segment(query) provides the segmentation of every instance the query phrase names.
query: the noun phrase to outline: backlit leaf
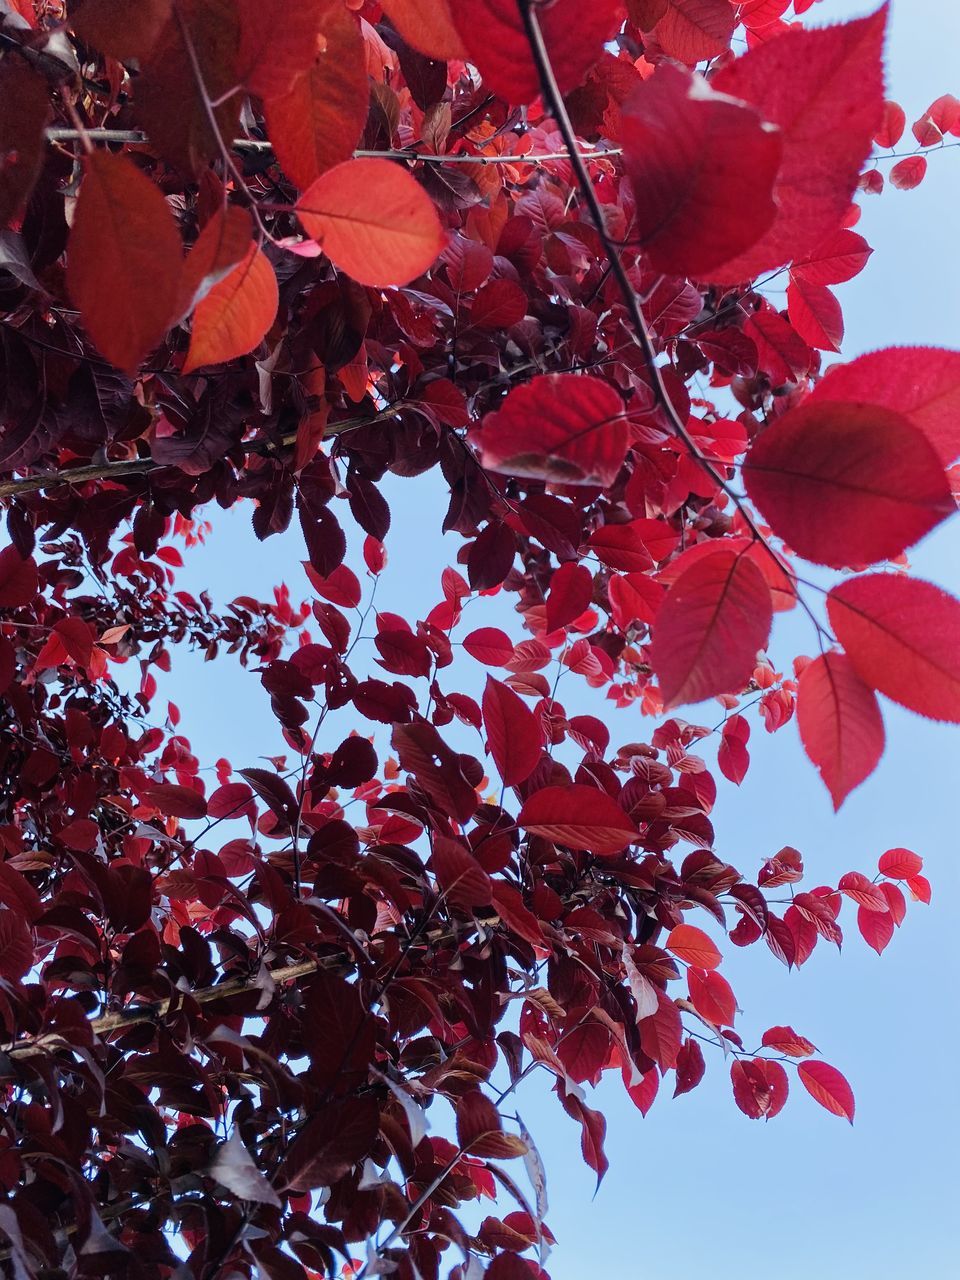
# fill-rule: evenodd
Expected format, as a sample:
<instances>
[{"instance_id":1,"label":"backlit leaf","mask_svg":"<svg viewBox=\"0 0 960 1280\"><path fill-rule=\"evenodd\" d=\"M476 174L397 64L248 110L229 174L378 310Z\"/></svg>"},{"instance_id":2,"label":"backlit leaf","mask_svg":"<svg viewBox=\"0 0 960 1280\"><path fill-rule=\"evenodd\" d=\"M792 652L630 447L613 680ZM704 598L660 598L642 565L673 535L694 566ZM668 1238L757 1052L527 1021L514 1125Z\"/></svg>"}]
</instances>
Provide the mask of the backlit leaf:
<instances>
[{"instance_id":1,"label":"backlit leaf","mask_svg":"<svg viewBox=\"0 0 960 1280\"><path fill-rule=\"evenodd\" d=\"M202 366L221 363L249 352L260 343L276 317L279 300L277 280L271 263L255 242L251 241L245 257L203 298L194 312L190 345L183 369L185 373Z\"/></svg>"},{"instance_id":2,"label":"backlit leaf","mask_svg":"<svg viewBox=\"0 0 960 1280\"><path fill-rule=\"evenodd\" d=\"M712 274L719 282L736 283L808 254L841 224L882 116L884 99L881 54L887 14L886 6L867 18L818 30L793 29L754 48L718 72L711 82L715 90L754 105L764 119L780 128L784 157L773 192L779 209L771 229L757 243Z\"/></svg>"},{"instance_id":3,"label":"backlit leaf","mask_svg":"<svg viewBox=\"0 0 960 1280\"><path fill-rule=\"evenodd\" d=\"M182 258L180 238L172 214L158 188L126 157L101 151L87 155L68 248L67 287L88 333L104 356L120 369L132 374L176 318Z\"/></svg>"},{"instance_id":4,"label":"backlit leaf","mask_svg":"<svg viewBox=\"0 0 960 1280\"><path fill-rule=\"evenodd\" d=\"M722 958L719 949L706 933L695 926L680 924L671 931L665 942L666 947L686 963L702 970L713 970L717 968Z\"/></svg>"},{"instance_id":5,"label":"backlit leaf","mask_svg":"<svg viewBox=\"0 0 960 1280\"><path fill-rule=\"evenodd\" d=\"M736 24L736 14L728 0L668 0L666 10L653 29L655 37L667 56L691 65L697 62L717 57L727 49Z\"/></svg>"},{"instance_id":6,"label":"backlit leaf","mask_svg":"<svg viewBox=\"0 0 960 1280\"><path fill-rule=\"evenodd\" d=\"M914 876L919 875L923 867L923 859L915 853L909 850L901 848L895 848L886 851L879 859L878 868L881 874L895 880L907 880Z\"/></svg>"},{"instance_id":7,"label":"backlit leaf","mask_svg":"<svg viewBox=\"0 0 960 1280\"><path fill-rule=\"evenodd\" d=\"M471 437L479 448L483 466L507 474L568 484L610 485L615 479L626 456L629 440L621 397L611 385L598 377L569 374L540 375L511 391L498 410L485 416L481 429Z\"/></svg>"},{"instance_id":8,"label":"backlit leaf","mask_svg":"<svg viewBox=\"0 0 960 1280\"><path fill-rule=\"evenodd\" d=\"M824 1062L818 1060L801 1063L797 1069L801 1082L813 1098L828 1111L837 1116L846 1118L853 1124L855 1109L855 1100L849 1084L841 1073L836 1069Z\"/></svg>"},{"instance_id":9,"label":"backlit leaf","mask_svg":"<svg viewBox=\"0 0 960 1280\"><path fill-rule=\"evenodd\" d=\"M864 683L895 701L931 719L960 722L960 602L931 583L892 574L874 574L846 580L830 591L827 601L830 623Z\"/></svg>"},{"instance_id":10,"label":"backlit leaf","mask_svg":"<svg viewBox=\"0 0 960 1280\"><path fill-rule=\"evenodd\" d=\"M419 276L433 263L443 246L443 234L433 202L409 173L385 159L354 159L334 167L316 179L298 200L297 213L309 235L319 243L330 260L359 283L381 286L405 284Z\"/></svg>"},{"instance_id":11,"label":"backlit leaf","mask_svg":"<svg viewBox=\"0 0 960 1280\"><path fill-rule=\"evenodd\" d=\"M483 717L490 750L504 786L515 786L530 776L539 761L542 749L542 736L537 718L518 695L508 686L488 675L482 702Z\"/></svg>"},{"instance_id":12,"label":"backlit leaf","mask_svg":"<svg viewBox=\"0 0 960 1280\"><path fill-rule=\"evenodd\" d=\"M772 622L771 592L755 563L745 555L720 549L695 562L676 579L656 617L650 660L659 682L665 708L698 701L722 693L737 692L747 683L756 664L758 651L766 646Z\"/></svg>"},{"instance_id":13,"label":"backlit leaf","mask_svg":"<svg viewBox=\"0 0 960 1280\"><path fill-rule=\"evenodd\" d=\"M927 438L902 414L877 406L819 400L799 407L782 416L757 439L744 464L743 473L749 495L773 529L794 551L811 561L836 567L857 566L893 558L915 543L955 509L944 470Z\"/></svg>"},{"instance_id":14,"label":"backlit leaf","mask_svg":"<svg viewBox=\"0 0 960 1280\"><path fill-rule=\"evenodd\" d=\"M439 60L466 59L467 53L460 36L454 24L449 0L386 0L383 7L391 21L407 43L428 57Z\"/></svg>"},{"instance_id":15,"label":"backlit leaf","mask_svg":"<svg viewBox=\"0 0 960 1280\"><path fill-rule=\"evenodd\" d=\"M621 137L625 151L625 168L635 191L637 238L657 270L701 277L756 243L773 223L776 209L771 193L782 155L779 132L765 124L756 110L713 92L705 80L664 62L652 77L639 85L624 106ZM726 0L719 1L732 20L732 11Z\"/></svg>"},{"instance_id":16,"label":"backlit leaf","mask_svg":"<svg viewBox=\"0 0 960 1280\"><path fill-rule=\"evenodd\" d=\"M874 771L882 755L885 741L883 721L878 701L872 689L861 680L853 664L846 655L832 651L816 658L805 667L800 677L797 701L797 715L801 739L807 754L819 770L837 810L849 793Z\"/></svg>"},{"instance_id":17,"label":"backlit leaf","mask_svg":"<svg viewBox=\"0 0 960 1280\"><path fill-rule=\"evenodd\" d=\"M249 92L265 98L287 92L296 78L310 67L316 55L317 39L327 11L342 8L342 0L297 0L293 5L287 0L238 0L240 36L237 58L237 76Z\"/></svg>"},{"instance_id":18,"label":"backlit leaf","mask_svg":"<svg viewBox=\"0 0 960 1280\"><path fill-rule=\"evenodd\" d=\"M637 829L623 809L606 793L591 786L576 784L568 786L549 786L533 793L525 802L517 818L518 825L534 834L568 847L600 855L617 853L638 837Z\"/></svg>"}]
</instances>

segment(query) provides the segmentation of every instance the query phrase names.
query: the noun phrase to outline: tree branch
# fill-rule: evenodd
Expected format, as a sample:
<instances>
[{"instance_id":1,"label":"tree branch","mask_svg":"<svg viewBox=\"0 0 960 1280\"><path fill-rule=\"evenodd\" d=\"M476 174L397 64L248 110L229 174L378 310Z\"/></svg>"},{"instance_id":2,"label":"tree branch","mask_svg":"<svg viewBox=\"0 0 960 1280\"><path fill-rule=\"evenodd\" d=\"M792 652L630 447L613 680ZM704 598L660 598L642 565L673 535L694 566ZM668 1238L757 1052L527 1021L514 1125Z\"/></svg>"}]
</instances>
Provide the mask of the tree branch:
<instances>
[{"instance_id":1,"label":"tree branch","mask_svg":"<svg viewBox=\"0 0 960 1280\"><path fill-rule=\"evenodd\" d=\"M542 161L570 159L567 151L538 154L511 154L491 156L480 156L465 154L449 154L423 153L412 150L367 150L359 149L353 152L353 158L380 158L441 164L449 163L499 165L524 162L534 164ZM94 142L140 145L149 145L149 138L143 131L102 128L92 128L83 131L84 136ZM273 149L268 141L237 137L230 142L231 148L242 153L273 155ZM81 140L81 131L75 128L51 127L44 132L48 142L68 142ZM614 147L601 150L581 152L585 159L620 156L622 148Z\"/></svg>"},{"instance_id":2,"label":"tree branch","mask_svg":"<svg viewBox=\"0 0 960 1280\"><path fill-rule=\"evenodd\" d=\"M99 480L106 481L118 480L130 475L147 474L159 470L177 470L175 464L160 464L149 456L110 463L85 465L60 471L47 472L17 480L0 482L0 499L18 496L25 493ZM406 404L400 401L388 408L370 417L347 419L328 425L323 434L325 439L393 418ZM291 447L296 443L297 432L285 434L278 443L261 440L246 441L241 447L248 454L269 454L281 448Z\"/></svg>"}]
</instances>

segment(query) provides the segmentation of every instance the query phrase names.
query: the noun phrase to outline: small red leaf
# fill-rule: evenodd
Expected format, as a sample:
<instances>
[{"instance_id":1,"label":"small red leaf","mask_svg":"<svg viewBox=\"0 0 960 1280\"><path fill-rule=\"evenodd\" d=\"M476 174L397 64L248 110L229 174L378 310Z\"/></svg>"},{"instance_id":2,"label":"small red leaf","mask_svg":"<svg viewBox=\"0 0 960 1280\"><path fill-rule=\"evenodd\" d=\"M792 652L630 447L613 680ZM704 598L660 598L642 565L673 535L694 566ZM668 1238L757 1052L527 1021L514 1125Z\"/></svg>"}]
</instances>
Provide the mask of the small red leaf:
<instances>
[{"instance_id":1,"label":"small red leaf","mask_svg":"<svg viewBox=\"0 0 960 1280\"><path fill-rule=\"evenodd\" d=\"M664 945L686 963L702 970L715 970L719 965L722 958L720 951L708 935L695 926L680 924L674 928L668 936Z\"/></svg>"},{"instance_id":2,"label":"small red leaf","mask_svg":"<svg viewBox=\"0 0 960 1280\"><path fill-rule=\"evenodd\" d=\"M718 973L705 971L691 966L687 975L691 1001L699 1014L708 1021L718 1026L732 1026L735 1019L737 1007L735 995L728 982Z\"/></svg>"},{"instance_id":3,"label":"small red leaf","mask_svg":"<svg viewBox=\"0 0 960 1280\"><path fill-rule=\"evenodd\" d=\"M866 943L880 955L892 939L895 928L895 921L893 915L888 911L882 913L874 910L869 910L864 907L859 907L857 915L857 922L858 928Z\"/></svg>"},{"instance_id":4,"label":"small red leaf","mask_svg":"<svg viewBox=\"0 0 960 1280\"><path fill-rule=\"evenodd\" d=\"M465 637L462 645L470 656L486 665L499 666L507 666L514 656L515 648L513 643L505 633L497 628L488 627L476 629Z\"/></svg>"},{"instance_id":5,"label":"small red leaf","mask_svg":"<svg viewBox=\"0 0 960 1280\"><path fill-rule=\"evenodd\" d=\"M34 954L31 933L26 923L18 913L11 909L1 909L0 914L0 978L16 981L28 973L33 963Z\"/></svg>"},{"instance_id":6,"label":"small red leaf","mask_svg":"<svg viewBox=\"0 0 960 1280\"><path fill-rule=\"evenodd\" d=\"M797 1069L801 1082L813 1098L828 1111L837 1116L846 1118L853 1124L855 1109L855 1100L849 1084L839 1071L826 1063L819 1060L801 1063Z\"/></svg>"},{"instance_id":7,"label":"small red leaf","mask_svg":"<svg viewBox=\"0 0 960 1280\"><path fill-rule=\"evenodd\" d=\"M199 367L223 363L252 351L262 340L276 317L279 301L277 278L271 263L252 240L244 257L224 278L214 285L198 304L194 313L190 346L183 368L185 374Z\"/></svg>"},{"instance_id":8,"label":"small red leaf","mask_svg":"<svg viewBox=\"0 0 960 1280\"><path fill-rule=\"evenodd\" d=\"M889 180L896 189L903 190L912 190L919 186L926 175L928 167L928 162L925 156L908 156L896 163L889 172Z\"/></svg>"},{"instance_id":9,"label":"small red leaf","mask_svg":"<svg viewBox=\"0 0 960 1280\"><path fill-rule=\"evenodd\" d=\"M593 578L586 566L570 561L561 565L553 574L546 603L546 619L548 632L565 627L577 619L591 603L593 594Z\"/></svg>"},{"instance_id":10,"label":"small red leaf","mask_svg":"<svg viewBox=\"0 0 960 1280\"><path fill-rule=\"evenodd\" d=\"M24 559L14 546L6 546L0 552L0 608L13 609L28 605L33 600L38 588L38 572L36 562L31 557Z\"/></svg>"},{"instance_id":11,"label":"small red leaf","mask_svg":"<svg viewBox=\"0 0 960 1280\"><path fill-rule=\"evenodd\" d=\"M816 1046L805 1037L795 1032L791 1026L776 1026L770 1028L763 1034L761 1042L762 1046L772 1048L788 1056L801 1058L811 1056L816 1050Z\"/></svg>"},{"instance_id":12,"label":"small red leaf","mask_svg":"<svg viewBox=\"0 0 960 1280\"><path fill-rule=\"evenodd\" d=\"M895 880L908 880L912 877L920 874L923 867L923 861L921 857L912 851L902 848L893 848L882 854L878 862L878 868L881 874Z\"/></svg>"},{"instance_id":13,"label":"small red leaf","mask_svg":"<svg viewBox=\"0 0 960 1280\"><path fill-rule=\"evenodd\" d=\"M858 872L849 872L840 878L838 885L838 891L848 897L862 908L877 913L887 913L888 909L887 902L879 885L873 883L868 877Z\"/></svg>"}]
</instances>

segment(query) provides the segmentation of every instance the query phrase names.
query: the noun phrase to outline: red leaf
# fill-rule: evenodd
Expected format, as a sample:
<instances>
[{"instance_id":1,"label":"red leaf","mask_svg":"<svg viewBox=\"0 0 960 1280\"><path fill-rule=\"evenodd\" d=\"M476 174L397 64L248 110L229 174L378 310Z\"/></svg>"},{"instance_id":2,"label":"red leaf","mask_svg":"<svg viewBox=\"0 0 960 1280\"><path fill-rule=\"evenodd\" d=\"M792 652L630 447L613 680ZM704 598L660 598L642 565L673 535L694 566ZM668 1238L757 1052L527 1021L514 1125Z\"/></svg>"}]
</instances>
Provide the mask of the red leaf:
<instances>
[{"instance_id":1,"label":"red leaf","mask_svg":"<svg viewBox=\"0 0 960 1280\"><path fill-rule=\"evenodd\" d=\"M51 108L45 80L30 69L23 57L7 56L0 65L0 100L4 103L0 115L0 153L4 158L0 168L0 228L5 227L26 203L42 169L47 149L43 131L50 118Z\"/></svg>"},{"instance_id":2,"label":"red leaf","mask_svg":"<svg viewBox=\"0 0 960 1280\"><path fill-rule=\"evenodd\" d=\"M906 900L902 891L895 885L882 881L879 886L885 897L890 914L896 926L900 926L905 918L906 914Z\"/></svg>"},{"instance_id":3,"label":"red leaf","mask_svg":"<svg viewBox=\"0 0 960 1280\"><path fill-rule=\"evenodd\" d=\"M912 851L902 848L895 848L887 851L879 857L878 868L880 873L893 880L908 880L922 871L923 861L921 857Z\"/></svg>"},{"instance_id":4,"label":"red leaf","mask_svg":"<svg viewBox=\"0 0 960 1280\"><path fill-rule=\"evenodd\" d=\"M806 1057L812 1055L816 1050L816 1046L805 1037L798 1034L789 1026L776 1026L768 1029L763 1035L761 1043L764 1047L770 1047L785 1055L795 1057Z\"/></svg>"},{"instance_id":5,"label":"red leaf","mask_svg":"<svg viewBox=\"0 0 960 1280\"><path fill-rule=\"evenodd\" d=\"M900 413L881 407L819 400L789 411L757 439L742 468L749 495L776 533L800 555L816 563L840 568L892 559L921 538L956 508L941 464L922 432Z\"/></svg>"},{"instance_id":6,"label":"red leaf","mask_svg":"<svg viewBox=\"0 0 960 1280\"><path fill-rule=\"evenodd\" d=\"M172 783L162 783L148 788L142 792L142 798L146 803L155 807L164 815L190 820L204 818L207 813L207 806L203 795L189 787Z\"/></svg>"},{"instance_id":7,"label":"red leaf","mask_svg":"<svg viewBox=\"0 0 960 1280\"><path fill-rule=\"evenodd\" d=\"M844 335L844 324L841 306L836 297L826 286L812 283L801 276L792 274L787 290L787 302L789 319L796 332L813 348L839 353Z\"/></svg>"},{"instance_id":8,"label":"red leaf","mask_svg":"<svg viewBox=\"0 0 960 1280\"><path fill-rule=\"evenodd\" d=\"M477 1089L472 1089L462 1095L456 1103L456 1127L458 1144L461 1150L477 1157L500 1159L523 1155L527 1149L526 1144L519 1138L503 1131L501 1118L493 1101Z\"/></svg>"},{"instance_id":9,"label":"red leaf","mask_svg":"<svg viewBox=\"0 0 960 1280\"><path fill-rule=\"evenodd\" d=\"M929 165L925 156L909 156L897 162L891 169L889 173L889 180L894 187L900 190L912 190L919 186L926 174Z\"/></svg>"},{"instance_id":10,"label":"red leaf","mask_svg":"<svg viewBox=\"0 0 960 1280\"><path fill-rule=\"evenodd\" d=\"M727 49L737 21L736 15L728 0L668 0L666 11L653 30L653 34L667 56L690 65L719 56Z\"/></svg>"},{"instance_id":11,"label":"red leaf","mask_svg":"<svg viewBox=\"0 0 960 1280\"><path fill-rule=\"evenodd\" d=\"M465 637L463 645L470 656L486 665L505 666L512 660L515 651L513 643L505 633L497 628L488 627L476 629Z\"/></svg>"},{"instance_id":12,"label":"red leaf","mask_svg":"<svg viewBox=\"0 0 960 1280\"><path fill-rule=\"evenodd\" d=\"M229 205L218 210L205 225L184 263L181 280L179 312L183 317L204 299L214 286L221 282L250 252L253 229L252 220L247 210L235 205Z\"/></svg>"},{"instance_id":13,"label":"red leaf","mask_svg":"<svg viewBox=\"0 0 960 1280\"><path fill-rule=\"evenodd\" d=\"M592 786L577 784L568 786L549 786L534 793L524 802L516 822L531 833L573 849L591 852L597 855L616 854L638 837L638 830L628 816L609 795Z\"/></svg>"},{"instance_id":14,"label":"red leaf","mask_svg":"<svg viewBox=\"0 0 960 1280\"><path fill-rule=\"evenodd\" d=\"M813 403L823 400L875 404L902 414L926 435L944 465L952 463L960 454L960 353L936 348L915 347L886 349L865 355L847 364L834 366L817 385L810 398Z\"/></svg>"},{"instance_id":15,"label":"red leaf","mask_svg":"<svg viewBox=\"0 0 960 1280\"><path fill-rule=\"evenodd\" d=\"M430 268L443 246L444 235L433 203L411 175L386 159L351 159L325 172L310 185L297 203L297 213L308 234L319 243L332 262L360 283L377 286L402 285L411 281Z\"/></svg>"},{"instance_id":16,"label":"red leaf","mask_svg":"<svg viewBox=\"0 0 960 1280\"><path fill-rule=\"evenodd\" d=\"M871 148L873 134L880 125L883 108L882 49L887 13L884 7L868 18L819 30L792 29L756 47L718 72L711 82L715 90L755 106L763 118L781 129L783 157L774 192L779 211L772 226L759 242L712 275L723 283L737 283L806 255L840 226Z\"/></svg>"},{"instance_id":17,"label":"red leaf","mask_svg":"<svg viewBox=\"0 0 960 1280\"><path fill-rule=\"evenodd\" d=\"M88 333L104 356L121 370L132 374L177 317L182 259L180 236L171 213L158 187L126 157L99 150L84 159L85 170L68 245L67 286Z\"/></svg>"},{"instance_id":18,"label":"red leaf","mask_svg":"<svg viewBox=\"0 0 960 1280\"><path fill-rule=\"evenodd\" d=\"M714 553L695 562L676 579L656 617L650 660L659 682L665 708L700 701L718 694L739 691L747 683L755 666L758 652L766 646L772 622L771 592L755 562L746 556L719 547Z\"/></svg>"},{"instance_id":19,"label":"red leaf","mask_svg":"<svg viewBox=\"0 0 960 1280\"><path fill-rule=\"evenodd\" d=\"M481 73L485 89L518 106L532 102L540 91L539 77L516 0L448 0L455 25L466 48L469 59ZM562 94L575 88L602 53L604 44L614 33L620 16L618 0L594 0L584 7L579 0L555 0L551 5L538 7L538 18L553 71Z\"/></svg>"},{"instance_id":20,"label":"red leaf","mask_svg":"<svg viewBox=\"0 0 960 1280\"><path fill-rule=\"evenodd\" d=\"M292 5L286 0L238 0L240 38L237 56L237 77L249 92L265 99L286 92L298 76L307 71L316 57L317 37L327 10L334 7L333 0L300 0Z\"/></svg>"},{"instance_id":21,"label":"red leaf","mask_svg":"<svg viewBox=\"0 0 960 1280\"><path fill-rule=\"evenodd\" d=\"M554 573L550 581L550 588L546 603L546 622L548 631L555 631L575 621L591 605L593 594L593 577L586 567L573 561L568 561L560 566Z\"/></svg>"},{"instance_id":22,"label":"red leaf","mask_svg":"<svg viewBox=\"0 0 960 1280\"><path fill-rule=\"evenodd\" d=\"M855 1109L855 1100L849 1084L839 1071L822 1061L802 1062L797 1069L801 1082L813 1098L828 1111L835 1115L846 1118L853 1124Z\"/></svg>"},{"instance_id":23,"label":"red leaf","mask_svg":"<svg viewBox=\"0 0 960 1280\"><path fill-rule=\"evenodd\" d=\"M38 588L38 572L36 563L32 557L24 559L14 546L6 546L0 552L0 608L13 609L28 605L33 600Z\"/></svg>"},{"instance_id":24,"label":"red leaf","mask_svg":"<svg viewBox=\"0 0 960 1280\"><path fill-rule=\"evenodd\" d=\"M931 887L927 878L921 875L916 875L908 878L905 882L914 900L929 904L931 900Z\"/></svg>"},{"instance_id":25,"label":"red leaf","mask_svg":"<svg viewBox=\"0 0 960 1280\"><path fill-rule=\"evenodd\" d=\"M355 16L338 1L327 4L321 28L322 46L309 70L294 81L283 95L269 97L263 105L268 133L280 166L302 191L324 172L349 159L362 133L368 114L369 84L364 43Z\"/></svg>"},{"instance_id":26,"label":"red leaf","mask_svg":"<svg viewBox=\"0 0 960 1280\"><path fill-rule=\"evenodd\" d=\"M345 565L338 566L331 574L324 576L316 572L309 563L304 562L304 569L311 584L317 593L334 604L349 608L357 608L362 598L362 589L361 584L355 573Z\"/></svg>"},{"instance_id":27,"label":"red leaf","mask_svg":"<svg viewBox=\"0 0 960 1280\"><path fill-rule=\"evenodd\" d=\"M539 763L542 750L542 737L538 719L515 692L500 681L488 675L482 702L482 712L488 738L488 745L501 778L505 786L515 786L527 779Z\"/></svg>"},{"instance_id":28,"label":"red leaf","mask_svg":"<svg viewBox=\"0 0 960 1280\"><path fill-rule=\"evenodd\" d=\"M31 932L22 917L16 912L10 909L1 909L0 914L0 978L16 981L28 973L33 963L34 955Z\"/></svg>"},{"instance_id":29,"label":"red leaf","mask_svg":"<svg viewBox=\"0 0 960 1280\"><path fill-rule=\"evenodd\" d=\"M624 632L636 622L650 625L656 617L664 597L664 587L658 581L639 573L629 573L623 576L615 575L608 580L608 592L614 624Z\"/></svg>"},{"instance_id":30,"label":"red leaf","mask_svg":"<svg viewBox=\"0 0 960 1280\"><path fill-rule=\"evenodd\" d=\"M641 1045L644 1053L655 1061L663 1072L676 1066L681 1047L683 1029L680 1011L674 1001L658 990L658 1007L657 1012L641 1020L639 1026Z\"/></svg>"},{"instance_id":31,"label":"red leaf","mask_svg":"<svg viewBox=\"0 0 960 1280\"><path fill-rule=\"evenodd\" d=\"M906 116L902 107L897 103L891 100L885 100L882 121L874 136L874 141L880 148L889 149L895 147L903 135L906 123Z\"/></svg>"},{"instance_id":32,"label":"red leaf","mask_svg":"<svg viewBox=\"0 0 960 1280\"><path fill-rule=\"evenodd\" d=\"M695 926L680 924L671 931L663 945L686 963L702 970L715 970L719 965L722 958L720 951L708 935Z\"/></svg>"},{"instance_id":33,"label":"red leaf","mask_svg":"<svg viewBox=\"0 0 960 1280\"><path fill-rule=\"evenodd\" d=\"M740 1110L751 1119L772 1118L782 1110L788 1095L788 1081L785 1071L779 1063L758 1057L751 1060L735 1060L731 1067L731 1078L735 1101Z\"/></svg>"},{"instance_id":34,"label":"red leaf","mask_svg":"<svg viewBox=\"0 0 960 1280\"><path fill-rule=\"evenodd\" d=\"M448 901L454 905L470 908L491 904L493 890L490 878L473 855L458 841L438 834L433 837L431 864L437 879Z\"/></svg>"},{"instance_id":35,"label":"red leaf","mask_svg":"<svg viewBox=\"0 0 960 1280\"><path fill-rule=\"evenodd\" d=\"M895 919L890 911L880 912L860 907L857 914L857 922L858 928L866 943L880 955L892 939L895 928Z\"/></svg>"},{"instance_id":36,"label":"red leaf","mask_svg":"<svg viewBox=\"0 0 960 1280\"><path fill-rule=\"evenodd\" d=\"M553 374L538 376L509 392L500 409L485 416L481 428L470 437L480 450L482 466L513 475L566 484L609 485L616 479L630 443L621 395L605 380L591 375Z\"/></svg>"},{"instance_id":37,"label":"red leaf","mask_svg":"<svg viewBox=\"0 0 960 1280\"><path fill-rule=\"evenodd\" d=\"M477 293L470 310L470 324L481 329L503 329L519 322L525 316L527 309L527 294L514 281L506 279L498 279L485 284Z\"/></svg>"},{"instance_id":38,"label":"red leaf","mask_svg":"<svg viewBox=\"0 0 960 1280\"><path fill-rule=\"evenodd\" d=\"M703 1053L698 1042L692 1039L687 1039L682 1046L677 1056L676 1067L676 1083L674 1093L674 1098L690 1091L700 1083L705 1073L705 1061Z\"/></svg>"},{"instance_id":39,"label":"red leaf","mask_svg":"<svg viewBox=\"0 0 960 1280\"><path fill-rule=\"evenodd\" d=\"M873 251L862 236L849 229L841 228L826 239L804 258L794 261L791 273L794 280L801 281L808 285L834 285L850 280L862 271Z\"/></svg>"},{"instance_id":40,"label":"red leaf","mask_svg":"<svg viewBox=\"0 0 960 1280\"><path fill-rule=\"evenodd\" d=\"M631 1083L631 1067L625 1063L622 1068L622 1076L628 1096L644 1117L648 1114L658 1093L660 1077L656 1069L652 1068L648 1071L635 1083Z\"/></svg>"},{"instance_id":41,"label":"red leaf","mask_svg":"<svg viewBox=\"0 0 960 1280\"><path fill-rule=\"evenodd\" d=\"M148 55L170 17L172 0L140 0L132 7L127 0L85 0L75 15L71 12L70 25L85 43L121 61L131 58L142 60Z\"/></svg>"},{"instance_id":42,"label":"red leaf","mask_svg":"<svg viewBox=\"0 0 960 1280\"><path fill-rule=\"evenodd\" d=\"M703 79L663 62L652 77L640 84L625 104L621 131L625 168L635 194L637 238L657 270L700 277L754 245L773 223L776 209L771 193L780 162L781 144L778 132L767 127L754 109L714 93ZM719 2L732 24L733 14L727 0Z\"/></svg>"},{"instance_id":43,"label":"red leaf","mask_svg":"<svg viewBox=\"0 0 960 1280\"><path fill-rule=\"evenodd\" d=\"M348 1173L367 1155L377 1138L379 1122L379 1105L374 1097L367 1095L328 1103L309 1118L288 1149L280 1168L280 1178L285 1187L301 1190L330 1186Z\"/></svg>"},{"instance_id":44,"label":"red leaf","mask_svg":"<svg viewBox=\"0 0 960 1280\"><path fill-rule=\"evenodd\" d=\"M850 872L842 876L838 883L838 891L848 897L862 908L878 913L886 913L888 908L886 899L879 885L873 883L868 877L858 872Z\"/></svg>"},{"instance_id":45,"label":"red leaf","mask_svg":"<svg viewBox=\"0 0 960 1280\"><path fill-rule=\"evenodd\" d=\"M219 283L215 284L197 306L193 318L191 341L182 372L187 373L199 367L223 363L250 352L260 343L276 317L279 301L278 283L272 265L255 243L250 242L246 255Z\"/></svg>"},{"instance_id":46,"label":"red leaf","mask_svg":"<svg viewBox=\"0 0 960 1280\"><path fill-rule=\"evenodd\" d=\"M691 1001L699 1014L713 1024L719 1026L732 1026L737 1011L736 999L732 989L727 981L719 973L706 971L691 967L687 975Z\"/></svg>"},{"instance_id":47,"label":"red leaf","mask_svg":"<svg viewBox=\"0 0 960 1280\"><path fill-rule=\"evenodd\" d=\"M467 52L453 22L449 0L385 0L383 7L393 24L407 43L429 57L437 60L466 59Z\"/></svg>"},{"instance_id":48,"label":"red leaf","mask_svg":"<svg viewBox=\"0 0 960 1280\"><path fill-rule=\"evenodd\" d=\"M836 586L827 597L828 614L835 633L864 682L907 708L936 720L960 722L960 601L928 582L891 574L876 574L850 579Z\"/></svg>"},{"instance_id":49,"label":"red leaf","mask_svg":"<svg viewBox=\"0 0 960 1280\"><path fill-rule=\"evenodd\" d=\"M725 777L736 785L741 784L749 767L750 759L747 744L750 734L749 722L739 715L734 715L725 722L718 752L718 766Z\"/></svg>"},{"instance_id":50,"label":"red leaf","mask_svg":"<svg viewBox=\"0 0 960 1280\"><path fill-rule=\"evenodd\" d=\"M800 678L797 699L797 715L801 738L807 755L818 769L832 797L834 808L838 809L848 794L874 771L883 753L885 738L883 722L878 702L871 688L860 679L853 664L846 655L832 651L818 657L805 667Z\"/></svg>"}]
</instances>

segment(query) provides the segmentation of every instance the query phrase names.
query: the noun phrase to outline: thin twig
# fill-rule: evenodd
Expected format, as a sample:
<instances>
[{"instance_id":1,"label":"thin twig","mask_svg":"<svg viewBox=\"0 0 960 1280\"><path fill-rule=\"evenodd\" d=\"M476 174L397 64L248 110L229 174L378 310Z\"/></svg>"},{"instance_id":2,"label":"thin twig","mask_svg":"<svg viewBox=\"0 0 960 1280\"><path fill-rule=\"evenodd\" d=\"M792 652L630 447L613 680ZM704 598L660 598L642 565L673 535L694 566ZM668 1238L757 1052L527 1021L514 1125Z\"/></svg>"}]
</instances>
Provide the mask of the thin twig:
<instances>
[{"instance_id":1,"label":"thin twig","mask_svg":"<svg viewBox=\"0 0 960 1280\"><path fill-rule=\"evenodd\" d=\"M509 154L489 156L459 153L455 154L424 153L411 149L366 150L359 149L353 152L354 158L379 158L442 164L451 163L493 165L525 163L535 164L544 161L570 159L567 151L536 154ZM93 142L139 145L149 145L149 138L144 131L103 128L93 128L82 131L84 136ZM235 151L273 155L271 142L256 139L237 138L229 143ZM79 128L51 127L44 132L48 142L66 142L82 140ZM622 148L614 147L606 149L580 152L586 160L622 155Z\"/></svg>"}]
</instances>

